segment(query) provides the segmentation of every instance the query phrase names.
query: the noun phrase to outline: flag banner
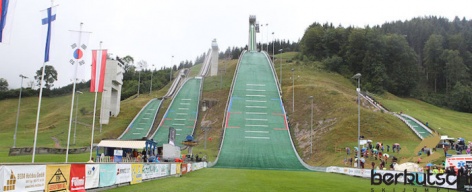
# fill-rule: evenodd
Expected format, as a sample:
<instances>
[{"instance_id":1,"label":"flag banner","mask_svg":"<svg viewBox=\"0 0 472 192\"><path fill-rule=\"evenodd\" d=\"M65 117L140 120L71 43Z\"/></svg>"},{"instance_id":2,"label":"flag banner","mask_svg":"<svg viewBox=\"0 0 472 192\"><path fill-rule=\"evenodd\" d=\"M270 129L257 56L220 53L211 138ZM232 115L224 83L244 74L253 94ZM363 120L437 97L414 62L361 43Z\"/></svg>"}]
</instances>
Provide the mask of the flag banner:
<instances>
[{"instance_id":1,"label":"flag banner","mask_svg":"<svg viewBox=\"0 0 472 192\"><path fill-rule=\"evenodd\" d=\"M91 75L91 79L90 92L103 92L104 81L106 65L107 51L108 50L92 50L92 62Z\"/></svg>"},{"instance_id":2,"label":"flag banner","mask_svg":"<svg viewBox=\"0 0 472 192\"><path fill-rule=\"evenodd\" d=\"M130 182L132 177L131 172L131 164L116 164L116 179L115 184Z\"/></svg>"},{"instance_id":3,"label":"flag banner","mask_svg":"<svg viewBox=\"0 0 472 192\"><path fill-rule=\"evenodd\" d=\"M54 191L69 191L69 182L68 182L70 178L70 164L59 164L55 165L51 164L46 166L46 169L45 192Z\"/></svg>"},{"instance_id":4,"label":"flag banner","mask_svg":"<svg viewBox=\"0 0 472 192\"><path fill-rule=\"evenodd\" d=\"M16 0L0 0L0 43L8 43L11 35L11 31L12 27L14 12L16 4Z\"/></svg>"},{"instance_id":5,"label":"flag banner","mask_svg":"<svg viewBox=\"0 0 472 192\"><path fill-rule=\"evenodd\" d=\"M71 164L70 175L70 191L73 192L85 192L85 164Z\"/></svg>"},{"instance_id":6,"label":"flag banner","mask_svg":"<svg viewBox=\"0 0 472 192\"><path fill-rule=\"evenodd\" d=\"M1 177L0 183L2 183L2 188L0 188L0 191L7 191L11 192L18 191L18 192L23 191L40 191L44 190L45 186L46 174L46 165L23 165L19 166L2 166L0 170L0 179Z\"/></svg>"},{"instance_id":7,"label":"flag banner","mask_svg":"<svg viewBox=\"0 0 472 192\"><path fill-rule=\"evenodd\" d=\"M44 62L48 62L49 60L50 44L51 40L52 26L52 22L56 20L56 7L50 7L45 10L42 11L42 13L43 17L41 18L42 24L43 25L47 28L46 36L46 40L44 58Z\"/></svg>"},{"instance_id":8,"label":"flag banner","mask_svg":"<svg viewBox=\"0 0 472 192\"><path fill-rule=\"evenodd\" d=\"M116 164L100 164L99 175L99 187L105 187L110 186L115 184L116 178Z\"/></svg>"},{"instance_id":9,"label":"flag banner","mask_svg":"<svg viewBox=\"0 0 472 192\"><path fill-rule=\"evenodd\" d=\"M69 61L70 64L75 65L73 64L78 64L81 66L85 64L87 60L88 46L90 36L91 32L77 31L71 31L71 39L70 48L71 48L70 52L72 57Z\"/></svg>"},{"instance_id":10,"label":"flag banner","mask_svg":"<svg viewBox=\"0 0 472 192\"><path fill-rule=\"evenodd\" d=\"M86 172L85 187L86 189L95 188L99 187L99 182L100 168L99 164L87 164L86 167Z\"/></svg>"}]
</instances>

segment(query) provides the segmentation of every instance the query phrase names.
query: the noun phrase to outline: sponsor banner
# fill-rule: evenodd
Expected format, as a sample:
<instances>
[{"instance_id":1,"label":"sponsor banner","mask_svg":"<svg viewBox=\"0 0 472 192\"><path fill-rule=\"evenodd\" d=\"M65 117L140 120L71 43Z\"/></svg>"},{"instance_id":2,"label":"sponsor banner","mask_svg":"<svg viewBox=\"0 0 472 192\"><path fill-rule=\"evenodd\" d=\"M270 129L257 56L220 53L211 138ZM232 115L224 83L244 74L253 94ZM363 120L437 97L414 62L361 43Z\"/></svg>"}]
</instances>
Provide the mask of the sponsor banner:
<instances>
[{"instance_id":1,"label":"sponsor banner","mask_svg":"<svg viewBox=\"0 0 472 192\"><path fill-rule=\"evenodd\" d=\"M171 166L170 173L170 175L174 175L177 174L177 166L178 165L174 164L169 165Z\"/></svg>"},{"instance_id":2,"label":"sponsor banner","mask_svg":"<svg viewBox=\"0 0 472 192\"><path fill-rule=\"evenodd\" d=\"M151 179L157 177L159 172L157 164L144 164L143 167L143 174L142 179Z\"/></svg>"},{"instance_id":3,"label":"sponsor banner","mask_svg":"<svg viewBox=\"0 0 472 192\"><path fill-rule=\"evenodd\" d=\"M114 162L122 162L123 150L114 150L114 159L113 157Z\"/></svg>"},{"instance_id":4,"label":"sponsor banner","mask_svg":"<svg viewBox=\"0 0 472 192\"><path fill-rule=\"evenodd\" d=\"M192 164L188 163L190 164L187 164L187 173L192 171Z\"/></svg>"},{"instance_id":5,"label":"sponsor banner","mask_svg":"<svg viewBox=\"0 0 472 192\"><path fill-rule=\"evenodd\" d=\"M100 169L100 168L99 164L86 164L85 167L85 172L86 170L85 177L86 175L85 184L85 189L95 188L99 187Z\"/></svg>"},{"instance_id":6,"label":"sponsor banner","mask_svg":"<svg viewBox=\"0 0 472 192\"><path fill-rule=\"evenodd\" d=\"M182 174L186 174L187 172L187 164L183 164L182 162L181 167L181 172Z\"/></svg>"},{"instance_id":7,"label":"sponsor banner","mask_svg":"<svg viewBox=\"0 0 472 192\"><path fill-rule=\"evenodd\" d=\"M85 164L71 164L70 171L70 191L73 192L85 192Z\"/></svg>"},{"instance_id":8,"label":"sponsor banner","mask_svg":"<svg viewBox=\"0 0 472 192\"><path fill-rule=\"evenodd\" d=\"M132 172L131 177L131 184L135 184L140 183L142 182L142 178L143 164L132 164L131 167Z\"/></svg>"},{"instance_id":9,"label":"sponsor banner","mask_svg":"<svg viewBox=\"0 0 472 192\"><path fill-rule=\"evenodd\" d=\"M176 166L176 174L181 174L181 164L177 163L179 164L175 164Z\"/></svg>"},{"instance_id":10,"label":"sponsor banner","mask_svg":"<svg viewBox=\"0 0 472 192\"><path fill-rule=\"evenodd\" d=\"M0 181L2 184L0 191L43 191L45 187L46 175L46 165L24 165L20 166L1 166L0 171Z\"/></svg>"},{"instance_id":11,"label":"sponsor banner","mask_svg":"<svg viewBox=\"0 0 472 192\"><path fill-rule=\"evenodd\" d=\"M104 187L114 185L116 180L116 165L114 164L100 164L99 175L99 187Z\"/></svg>"},{"instance_id":12,"label":"sponsor banner","mask_svg":"<svg viewBox=\"0 0 472 192\"><path fill-rule=\"evenodd\" d=\"M53 165L47 165L46 168L46 175L45 188L44 188L46 192L53 191L69 191L69 187L70 173L70 168L71 168L70 164L55 164L57 165L51 164Z\"/></svg>"},{"instance_id":13,"label":"sponsor banner","mask_svg":"<svg viewBox=\"0 0 472 192\"><path fill-rule=\"evenodd\" d=\"M170 174L170 164L164 164L164 170L161 175L162 176L169 176Z\"/></svg>"},{"instance_id":14,"label":"sponsor banner","mask_svg":"<svg viewBox=\"0 0 472 192\"><path fill-rule=\"evenodd\" d=\"M124 183L130 182L131 180L131 164L116 164L116 180L115 184Z\"/></svg>"},{"instance_id":15,"label":"sponsor banner","mask_svg":"<svg viewBox=\"0 0 472 192\"><path fill-rule=\"evenodd\" d=\"M469 164L469 167L472 163L472 156L459 156L453 157L455 156L447 158L446 159L446 163L445 167L448 168L449 166L453 166L457 168L464 167Z\"/></svg>"}]
</instances>

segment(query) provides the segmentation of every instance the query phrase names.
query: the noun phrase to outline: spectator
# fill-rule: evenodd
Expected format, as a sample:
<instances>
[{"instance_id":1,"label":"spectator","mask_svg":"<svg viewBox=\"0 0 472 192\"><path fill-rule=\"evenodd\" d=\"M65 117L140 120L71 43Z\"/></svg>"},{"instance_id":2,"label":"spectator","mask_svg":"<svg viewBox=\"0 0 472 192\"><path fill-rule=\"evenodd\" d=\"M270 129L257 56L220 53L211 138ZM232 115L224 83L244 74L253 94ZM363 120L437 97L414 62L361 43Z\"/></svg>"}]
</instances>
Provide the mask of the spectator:
<instances>
[{"instance_id":1,"label":"spectator","mask_svg":"<svg viewBox=\"0 0 472 192\"><path fill-rule=\"evenodd\" d=\"M387 144L387 152L389 152L390 148L389 144L388 146Z\"/></svg>"}]
</instances>

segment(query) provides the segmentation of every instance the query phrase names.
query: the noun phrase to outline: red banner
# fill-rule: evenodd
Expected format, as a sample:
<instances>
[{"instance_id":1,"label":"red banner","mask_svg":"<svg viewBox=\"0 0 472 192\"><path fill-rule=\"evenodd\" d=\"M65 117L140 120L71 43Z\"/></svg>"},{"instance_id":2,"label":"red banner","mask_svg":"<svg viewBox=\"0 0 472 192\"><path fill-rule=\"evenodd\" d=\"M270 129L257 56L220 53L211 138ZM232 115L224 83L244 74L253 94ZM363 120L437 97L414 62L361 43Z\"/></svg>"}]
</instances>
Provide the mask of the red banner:
<instances>
[{"instance_id":1,"label":"red banner","mask_svg":"<svg viewBox=\"0 0 472 192\"><path fill-rule=\"evenodd\" d=\"M70 175L70 191L73 192L85 192L85 164L71 164Z\"/></svg>"},{"instance_id":2,"label":"red banner","mask_svg":"<svg viewBox=\"0 0 472 192\"><path fill-rule=\"evenodd\" d=\"M106 64L107 54L107 50L92 50L92 66L90 92L103 92L104 81L105 75Z\"/></svg>"},{"instance_id":3,"label":"red banner","mask_svg":"<svg viewBox=\"0 0 472 192\"><path fill-rule=\"evenodd\" d=\"M181 173L182 175L187 173L187 164L183 164L182 162L181 167Z\"/></svg>"}]
</instances>

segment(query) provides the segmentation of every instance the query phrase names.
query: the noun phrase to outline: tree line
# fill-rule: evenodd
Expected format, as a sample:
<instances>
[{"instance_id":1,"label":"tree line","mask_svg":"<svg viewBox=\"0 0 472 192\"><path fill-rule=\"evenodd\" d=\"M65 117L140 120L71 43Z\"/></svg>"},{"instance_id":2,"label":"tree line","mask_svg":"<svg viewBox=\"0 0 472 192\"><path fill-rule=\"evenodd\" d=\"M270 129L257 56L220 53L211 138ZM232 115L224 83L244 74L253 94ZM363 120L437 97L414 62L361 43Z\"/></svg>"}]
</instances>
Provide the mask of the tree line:
<instances>
[{"instance_id":1,"label":"tree line","mask_svg":"<svg viewBox=\"0 0 472 192\"><path fill-rule=\"evenodd\" d=\"M333 71L348 77L356 73L362 73L361 83L362 89L370 92L379 93L387 91L400 96L414 97L436 105L447 107L456 110L466 112L472 112L472 55L472 21L456 18L452 22L445 18L431 16L414 18L412 20L389 22L371 27L367 26L363 28L335 26L329 23L322 24L314 23L307 28L300 42L300 54L297 58L321 62L327 70Z\"/></svg>"}]
</instances>

